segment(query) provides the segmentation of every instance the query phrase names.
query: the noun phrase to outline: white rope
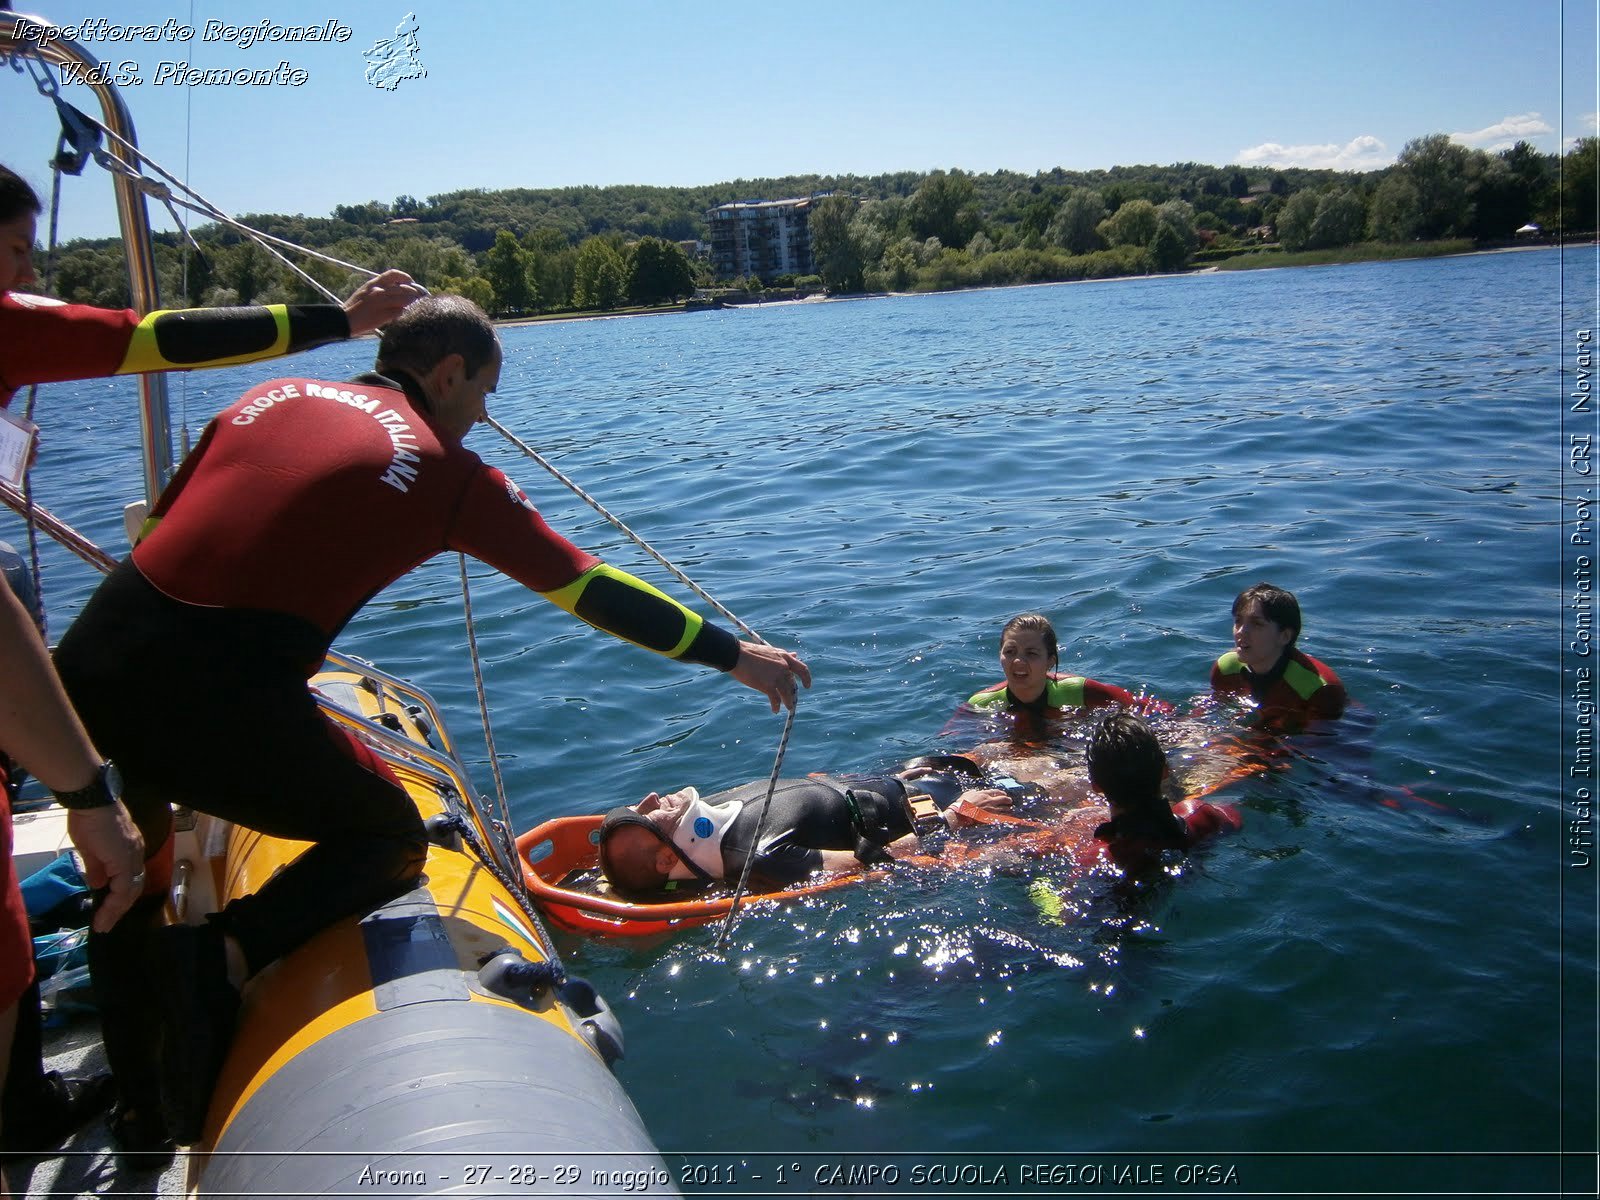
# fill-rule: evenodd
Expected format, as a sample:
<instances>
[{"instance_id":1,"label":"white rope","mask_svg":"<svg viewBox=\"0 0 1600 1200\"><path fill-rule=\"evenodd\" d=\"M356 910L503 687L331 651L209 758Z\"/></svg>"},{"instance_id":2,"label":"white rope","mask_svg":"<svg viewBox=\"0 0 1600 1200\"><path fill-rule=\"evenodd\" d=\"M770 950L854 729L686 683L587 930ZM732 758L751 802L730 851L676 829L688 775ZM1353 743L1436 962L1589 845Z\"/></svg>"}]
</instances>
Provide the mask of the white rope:
<instances>
[{"instance_id":1,"label":"white rope","mask_svg":"<svg viewBox=\"0 0 1600 1200\"><path fill-rule=\"evenodd\" d=\"M659 563L698 596L755 641L767 644L757 633L693 581L562 471L492 418L485 416L483 421L559 480L575 494ZM747 886L750 871L764 832L770 808L793 727L798 701L797 693L788 711L769 779L753 840L747 854L727 913L715 943L716 954L723 952Z\"/></svg>"},{"instance_id":2,"label":"white rope","mask_svg":"<svg viewBox=\"0 0 1600 1200\"><path fill-rule=\"evenodd\" d=\"M491 725L472 612L466 555L457 553L468 643L481 719L502 823L506 830L512 829L507 796Z\"/></svg>"},{"instance_id":3,"label":"white rope","mask_svg":"<svg viewBox=\"0 0 1600 1200\"><path fill-rule=\"evenodd\" d=\"M280 252L279 246L371 279L377 272L257 230L233 218L162 167L153 157L94 119L86 116L102 133L161 176L165 184L153 180L109 150L96 150L95 159L109 172L124 175L135 181L142 191L163 201L171 210L175 205L202 215L238 231L255 241L330 302L341 303L340 298ZM487 424L554 476L740 631L760 644L768 642L645 541L569 477L493 419L485 417ZM464 558L461 563L463 604L476 690L499 804L506 828L510 828L508 803L494 742L477 644ZM798 701L797 695L789 708L757 826L755 846L759 844L790 737ZM725 943L746 886L755 845L736 886L733 903L716 942L719 954ZM172 194L172 186L194 199L189 200Z\"/></svg>"},{"instance_id":4,"label":"white rope","mask_svg":"<svg viewBox=\"0 0 1600 1200\"><path fill-rule=\"evenodd\" d=\"M753 640L766 644L764 639L734 614L704 590L568 476L538 452L513 434L493 418L485 415L484 422L566 486L576 495L654 559L694 593Z\"/></svg>"},{"instance_id":5,"label":"white rope","mask_svg":"<svg viewBox=\"0 0 1600 1200\"><path fill-rule=\"evenodd\" d=\"M770 807L795 719L795 708L789 708L772 769L754 837L748 849L728 912L720 929L714 948L719 955L723 952L746 888L752 865L760 846Z\"/></svg>"}]
</instances>

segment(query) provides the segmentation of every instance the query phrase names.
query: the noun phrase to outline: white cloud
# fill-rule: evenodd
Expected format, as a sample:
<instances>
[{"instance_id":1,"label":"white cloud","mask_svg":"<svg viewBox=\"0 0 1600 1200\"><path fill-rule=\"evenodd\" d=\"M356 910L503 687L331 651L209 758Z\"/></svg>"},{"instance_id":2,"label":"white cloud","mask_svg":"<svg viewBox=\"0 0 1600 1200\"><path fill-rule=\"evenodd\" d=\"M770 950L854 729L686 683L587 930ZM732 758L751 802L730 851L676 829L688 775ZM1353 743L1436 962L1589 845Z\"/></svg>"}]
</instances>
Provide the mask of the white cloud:
<instances>
[{"instance_id":1,"label":"white cloud","mask_svg":"<svg viewBox=\"0 0 1600 1200\"><path fill-rule=\"evenodd\" d=\"M1342 146L1331 144L1286 146L1278 143L1266 143L1238 151L1234 161L1241 165L1288 167L1350 171L1374 170L1392 164L1394 156L1379 138L1369 135L1361 135Z\"/></svg>"},{"instance_id":2,"label":"white cloud","mask_svg":"<svg viewBox=\"0 0 1600 1200\"><path fill-rule=\"evenodd\" d=\"M1566 153L1576 148L1580 140L1586 136L1592 137L1600 132L1600 112L1585 114L1580 121L1587 131L1586 133L1577 135L1570 135L1565 139L1561 149L1562 153Z\"/></svg>"},{"instance_id":3,"label":"white cloud","mask_svg":"<svg viewBox=\"0 0 1600 1200\"><path fill-rule=\"evenodd\" d=\"M1504 118L1497 123L1477 131L1451 133L1452 141L1468 146L1493 151L1508 149L1518 142L1554 132L1551 126L1543 120L1540 113L1531 112Z\"/></svg>"}]
</instances>

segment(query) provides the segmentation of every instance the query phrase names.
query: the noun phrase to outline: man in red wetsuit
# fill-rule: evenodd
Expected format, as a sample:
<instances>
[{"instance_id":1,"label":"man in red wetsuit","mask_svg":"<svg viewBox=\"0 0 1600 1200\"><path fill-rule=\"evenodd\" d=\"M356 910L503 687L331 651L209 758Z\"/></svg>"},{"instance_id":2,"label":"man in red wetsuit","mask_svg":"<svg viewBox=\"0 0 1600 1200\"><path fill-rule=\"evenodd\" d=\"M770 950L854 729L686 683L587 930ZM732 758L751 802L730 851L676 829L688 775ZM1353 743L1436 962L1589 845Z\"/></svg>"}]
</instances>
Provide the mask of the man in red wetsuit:
<instances>
[{"instance_id":1,"label":"man in red wetsuit","mask_svg":"<svg viewBox=\"0 0 1600 1200\"><path fill-rule=\"evenodd\" d=\"M779 704L793 704L795 675L810 685L806 665L783 649L738 640L644 583L600 561L553 532L513 483L461 445L500 379L501 351L493 327L477 307L457 296L420 299L383 331L375 373L347 382L279 378L253 388L215 418L160 498L135 551L102 584L57 650L58 670L96 743L122 767L128 805L152 853L169 837L171 801L266 833L316 843L253 895L234 900L207 925L163 931L172 968L197 974L210 1011L164 1014L168 1022L187 1016L220 1030L210 1047L191 1033L167 1044L195 1048L189 1063L163 1053L172 1132L181 1141L194 1141L223 1055L241 982L341 917L367 910L413 883L423 865L426 835L414 804L376 757L320 714L305 684L340 629L371 595L442 550L458 550L479 557L593 626L669 657L719 668ZM138 991L137 922L126 920L94 950L96 995ZM107 1048L126 1103L149 1106L155 1088L147 1038L115 1039L108 1028Z\"/></svg>"},{"instance_id":2,"label":"man in red wetsuit","mask_svg":"<svg viewBox=\"0 0 1600 1200\"><path fill-rule=\"evenodd\" d=\"M104 896L94 916L97 928L109 928L135 900L145 881L142 840L117 796L116 772L104 763L66 701L37 628L4 582L0 581L0 1021L0 1079L5 1080L0 1148L42 1150L53 1144L103 1102L98 1082L44 1074L38 1052L40 1020L26 916L11 860L9 812L5 808L5 761L7 753L53 790L69 811L68 832L84 860L89 880ZM138 313L63 304L47 297L12 290L36 282L32 261L41 202L26 180L0 165L0 408L6 408L17 389L30 384L154 370L226 365L279 355L371 331L384 324L425 291L401 271L386 272L358 288L344 305L269 306ZM3 1055L13 1017L18 1032L9 1072ZM114 1122L113 1133L126 1147L127 1124Z\"/></svg>"},{"instance_id":3,"label":"man in red wetsuit","mask_svg":"<svg viewBox=\"0 0 1600 1200\"><path fill-rule=\"evenodd\" d=\"M1274 727L1303 727L1309 720L1338 718L1347 704L1346 690L1335 671L1295 647L1301 628L1300 608L1293 593L1263 582L1241 592L1232 606L1235 649L1217 659L1211 670L1211 687L1216 694L1251 699L1259 709L1261 722Z\"/></svg>"}]
</instances>

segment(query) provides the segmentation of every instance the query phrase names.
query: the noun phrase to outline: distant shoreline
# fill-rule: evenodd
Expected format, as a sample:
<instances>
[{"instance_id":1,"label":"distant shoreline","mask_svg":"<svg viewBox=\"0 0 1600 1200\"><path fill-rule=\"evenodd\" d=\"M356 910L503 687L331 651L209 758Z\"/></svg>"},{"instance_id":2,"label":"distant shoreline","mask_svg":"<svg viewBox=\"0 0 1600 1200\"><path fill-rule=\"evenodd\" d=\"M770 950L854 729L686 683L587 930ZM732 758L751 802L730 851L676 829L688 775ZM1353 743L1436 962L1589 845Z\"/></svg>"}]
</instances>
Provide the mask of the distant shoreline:
<instances>
[{"instance_id":1,"label":"distant shoreline","mask_svg":"<svg viewBox=\"0 0 1600 1200\"><path fill-rule=\"evenodd\" d=\"M1288 253L1265 256L1263 261L1229 267L1214 263L1182 271L1116 276L1095 279L1047 280L923 291L846 293L767 301L750 301L724 305L719 311L823 303L1008 290L1027 287L1065 286L1176 278L1236 272L1328 266L1344 266L1372 262L1393 262L1558 249L1571 245L1600 244L1585 242L1543 242L1539 243L1426 251L1410 254L1375 254L1325 257L1319 252ZM607 319L670 315L689 312L685 303L675 305L602 311L574 312L495 319L494 324L502 328Z\"/></svg>"}]
</instances>

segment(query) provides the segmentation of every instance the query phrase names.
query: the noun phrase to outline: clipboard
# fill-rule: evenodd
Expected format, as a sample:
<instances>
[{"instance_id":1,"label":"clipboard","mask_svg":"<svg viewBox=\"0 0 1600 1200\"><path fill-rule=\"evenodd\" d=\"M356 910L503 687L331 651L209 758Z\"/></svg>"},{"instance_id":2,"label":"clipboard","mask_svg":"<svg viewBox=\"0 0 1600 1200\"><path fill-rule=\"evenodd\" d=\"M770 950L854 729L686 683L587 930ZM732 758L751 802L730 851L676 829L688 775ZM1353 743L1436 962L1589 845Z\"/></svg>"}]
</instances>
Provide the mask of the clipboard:
<instances>
[{"instance_id":1,"label":"clipboard","mask_svg":"<svg viewBox=\"0 0 1600 1200\"><path fill-rule=\"evenodd\" d=\"M0 479L18 489L22 487L38 436L38 427L30 421L5 409L0 409Z\"/></svg>"}]
</instances>

